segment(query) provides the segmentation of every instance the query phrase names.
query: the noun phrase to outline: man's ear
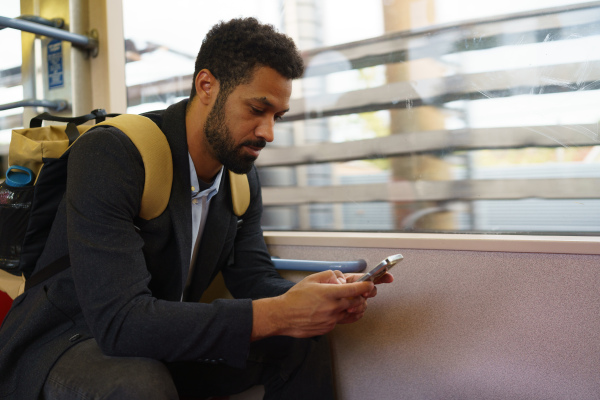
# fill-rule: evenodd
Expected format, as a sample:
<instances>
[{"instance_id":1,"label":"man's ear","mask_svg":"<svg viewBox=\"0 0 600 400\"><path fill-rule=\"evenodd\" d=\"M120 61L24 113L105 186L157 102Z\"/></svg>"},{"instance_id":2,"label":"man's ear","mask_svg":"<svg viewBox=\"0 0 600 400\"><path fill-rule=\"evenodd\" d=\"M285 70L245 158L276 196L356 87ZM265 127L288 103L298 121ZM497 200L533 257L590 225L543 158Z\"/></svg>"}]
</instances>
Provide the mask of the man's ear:
<instances>
[{"instance_id":1,"label":"man's ear","mask_svg":"<svg viewBox=\"0 0 600 400\"><path fill-rule=\"evenodd\" d=\"M207 69L202 69L197 75L195 81L196 94L199 99L203 104L207 105L216 99L217 93L218 95L219 84L217 80L211 72Z\"/></svg>"}]
</instances>

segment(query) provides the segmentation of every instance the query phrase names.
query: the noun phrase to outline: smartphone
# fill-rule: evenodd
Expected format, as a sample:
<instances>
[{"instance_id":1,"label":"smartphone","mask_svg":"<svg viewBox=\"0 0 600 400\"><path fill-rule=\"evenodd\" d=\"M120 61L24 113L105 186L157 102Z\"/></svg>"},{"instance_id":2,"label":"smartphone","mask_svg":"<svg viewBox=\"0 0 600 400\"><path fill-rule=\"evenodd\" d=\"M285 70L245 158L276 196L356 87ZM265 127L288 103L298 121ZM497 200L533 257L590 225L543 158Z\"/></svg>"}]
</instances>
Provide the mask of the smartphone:
<instances>
[{"instance_id":1,"label":"smartphone","mask_svg":"<svg viewBox=\"0 0 600 400\"><path fill-rule=\"evenodd\" d=\"M378 278L382 276L397 263L403 260L403 256L401 254L397 254L388 257L382 261L375 267L371 270L362 276L357 282L368 281L374 281Z\"/></svg>"}]
</instances>

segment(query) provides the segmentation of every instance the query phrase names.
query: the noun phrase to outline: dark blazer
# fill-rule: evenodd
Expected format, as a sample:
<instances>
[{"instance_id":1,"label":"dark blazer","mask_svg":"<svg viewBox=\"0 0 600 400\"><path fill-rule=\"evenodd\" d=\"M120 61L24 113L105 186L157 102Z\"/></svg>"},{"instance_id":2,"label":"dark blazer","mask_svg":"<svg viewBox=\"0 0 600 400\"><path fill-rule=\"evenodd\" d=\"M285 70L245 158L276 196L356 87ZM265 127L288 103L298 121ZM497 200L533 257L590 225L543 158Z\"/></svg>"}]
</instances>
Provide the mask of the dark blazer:
<instances>
[{"instance_id":1,"label":"dark blazer","mask_svg":"<svg viewBox=\"0 0 600 400\"><path fill-rule=\"evenodd\" d=\"M163 130L171 147L174 172L172 192L167 209L157 218L146 222L137 216L144 182L144 170L141 157L130 140L116 128L94 128L80 138L73 147L69 159L67 191L59 210L46 246L36 270L65 254L69 253L72 266L18 297L0 329L0 398L37 398L49 370L62 353L78 342L93 337L106 355L149 357L167 362L191 360L222 363L236 367L244 367L249 347L252 324L252 299L282 294L293 284L281 278L274 269L265 245L260 224L262 209L260 186L255 168L248 174L251 194L251 203L246 213L238 219L232 211L228 174L224 174L218 194L212 200L192 279L192 286L184 303L180 301L189 268L191 252L191 203L189 165L185 127L185 110L187 102L183 100L164 111L146 114ZM226 285L236 300L218 300L210 304L197 303L202 294L219 271L223 273Z\"/></svg>"}]
</instances>

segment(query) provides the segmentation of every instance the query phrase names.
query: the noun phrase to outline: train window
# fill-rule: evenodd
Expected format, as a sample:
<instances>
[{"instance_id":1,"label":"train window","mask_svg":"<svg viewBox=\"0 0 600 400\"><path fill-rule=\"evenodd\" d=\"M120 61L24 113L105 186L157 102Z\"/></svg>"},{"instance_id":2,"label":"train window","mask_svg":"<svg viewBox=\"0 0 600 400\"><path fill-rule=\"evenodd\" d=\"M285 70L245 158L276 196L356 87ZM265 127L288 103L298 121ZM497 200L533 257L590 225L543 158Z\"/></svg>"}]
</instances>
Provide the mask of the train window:
<instances>
[{"instance_id":1,"label":"train window","mask_svg":"<svg viewBox=\"0 0 600 400\"><path fill-rule=\"evenodd\" d=\"M268 230L497 233L581 235L597 235L600 231L600 89L600 57L595 50L600 43L600 5L596 2L553 0L490 3L473 0L315 0L311 1L245 0L221 6L213 4L209 12L195 2L158 15L148 1L130 0L124 2L127 67L128 102L131 113L162 108L188 95L196 52L206 31L217 21L240 16L255 16L292 36L302 51L307 65L305 76L295 83L290 112L276 127L276 139L257 160L263 186L264 213L263 226Z\"/></svg>"},{"instance_id":2,"label":"train window","mask_svg":"<svg viewBox=\"0 0 600 400\"><path fill-rule=\"evenodd\" d=\"M7 104L23 100L23 91L21 75L21 65L22 61L21 50L21 32L13 29L0 29L0 41L2 49L2 55L0 58L0 157L2 160L2 165L0 165L0 178L3 179L8 163L7 157L11 134L11 129L23 126L23 108L19 108L3 110L1 106ZM20 4L19 0L7 0L2 2L2 9L0 15L12 18L16 17L20 15Z\"/></svg>"}]
</instances>

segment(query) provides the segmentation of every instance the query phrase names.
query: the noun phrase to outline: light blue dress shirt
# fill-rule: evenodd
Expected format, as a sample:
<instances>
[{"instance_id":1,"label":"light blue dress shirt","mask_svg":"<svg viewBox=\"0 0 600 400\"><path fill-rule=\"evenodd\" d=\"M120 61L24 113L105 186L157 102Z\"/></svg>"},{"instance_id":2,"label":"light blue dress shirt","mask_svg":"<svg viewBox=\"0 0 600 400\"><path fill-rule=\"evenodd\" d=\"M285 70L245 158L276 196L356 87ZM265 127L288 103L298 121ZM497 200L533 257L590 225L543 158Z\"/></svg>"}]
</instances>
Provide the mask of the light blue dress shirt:
<instances>
[{"instance_id":1,"label":"light blue dress shirt","mask_svg":"<svg viewBox=\"0 0 600 400\"><path fill-rule=\"evenodd\" d=\"M191 157L188 152L190 173L191 200L192 222L192 251L190 261L190 266L186 286L186 290L190 283L193 272L193 267L196 261L199 244L201 240L209 209L211 199L218 193L224 168L222 167L213 182L211 187L200 192L200 183L197 176L194 164Z\"/></svg>"}]
</instances>

